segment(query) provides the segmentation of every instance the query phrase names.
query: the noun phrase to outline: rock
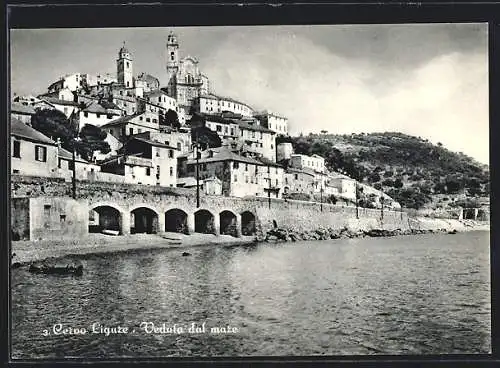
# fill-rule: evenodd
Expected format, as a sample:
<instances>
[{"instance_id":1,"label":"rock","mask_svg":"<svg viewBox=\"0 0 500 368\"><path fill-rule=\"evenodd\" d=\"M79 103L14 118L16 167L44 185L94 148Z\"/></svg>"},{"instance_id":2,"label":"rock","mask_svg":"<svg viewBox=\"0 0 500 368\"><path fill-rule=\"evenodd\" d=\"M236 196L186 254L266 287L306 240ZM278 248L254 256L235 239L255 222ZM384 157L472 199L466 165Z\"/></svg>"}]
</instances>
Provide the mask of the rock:
<instances>
[{"instance_id":1,"label":"rock","mask_svg":"<svg viewBox=\"0 0 500 368\"><path fill-rule=\"evenodd\" d=\"M13 264L12 262L11 268L14 269L19 268L23 265L22 264L18 262L14 262Z\"/></svg>"},{"instance_id":2,"label":"rock","mask_svg":"<svg viewBox=\"0 0 500 368\"><path fill-rule=\"evenodd\" d=\"M83 264L78 261L76 262L66 263L52 259L47 259L47 260L30 264L29 272L34 273L50 274L71 275L81 276L83 273Z\"/></svg>"},{"instance_id":3,"label":"rock","mask_svg":"<svg viewBox=\"0 0 500 368\"><path fill-rule=\"evenodd\" d=\"M454 229L450 231L448 231L448 234L456 234L459 232L455 229Z\"/></svg>"},{"instance_id":4,"label":"rock","mask_svg":"<svg viewBox=\"0 0 500 368\"><path fill-rule=\"evenodd\" d=\"M191 256L191 253L187 252L184 252L183 251L182 256Z\"/></svg>"}]
</instances>

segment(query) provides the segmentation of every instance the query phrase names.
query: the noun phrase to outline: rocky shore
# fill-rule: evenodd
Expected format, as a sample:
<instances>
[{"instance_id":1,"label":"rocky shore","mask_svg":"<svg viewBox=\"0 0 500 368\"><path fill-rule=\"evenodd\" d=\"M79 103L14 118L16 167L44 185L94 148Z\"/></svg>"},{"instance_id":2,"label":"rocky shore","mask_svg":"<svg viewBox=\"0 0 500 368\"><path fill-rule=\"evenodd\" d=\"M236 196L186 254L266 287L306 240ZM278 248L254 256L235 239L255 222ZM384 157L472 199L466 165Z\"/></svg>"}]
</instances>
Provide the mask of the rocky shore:
<instances>
[{"instance_id":1,"label":"rocky shore","mask_svg":"<svg viewBox=\"0 0 500 368\"><path fill-rule=\"evenodd\" d=\"M276 227L257 237L257 242L274 242L283 241L287 242L336 239L366 237L388 237L410 235L435 233L452 234L465 231L484 230L489 230L489 224L479 222L470 220L444 220L421 218L410 219L408 229L358 228L351 227L346 226L340 229L328 228L320 228L310 231L297 231L293 229Z\"/></svg>"}]
</instances>

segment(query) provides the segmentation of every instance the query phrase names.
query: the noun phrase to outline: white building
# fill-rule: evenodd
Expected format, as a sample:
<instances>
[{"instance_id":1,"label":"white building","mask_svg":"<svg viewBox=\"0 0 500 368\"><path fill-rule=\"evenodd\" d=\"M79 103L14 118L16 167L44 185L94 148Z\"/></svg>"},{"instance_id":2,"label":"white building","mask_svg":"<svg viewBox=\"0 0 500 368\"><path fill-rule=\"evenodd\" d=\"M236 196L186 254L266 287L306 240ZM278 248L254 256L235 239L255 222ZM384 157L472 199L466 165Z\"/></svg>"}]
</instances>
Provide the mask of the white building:
<instances>
[{"instance_id":1,"label":"white building","mask_svg":"<svg viewBox=\"0 0 500 368\"><path fill-rule=\"evenodd\" d=\"M158 121L154 122L157 118L156 114L148 113L137 113L135 114L121 117L111 121L100 127L105 131L121 141L125 139L125 137L144 132L159 132L159 126Z\"/></svg>"},{"instance_id":2,"label":"white building","mask_svg":"<svg viewBox=\"0 0 500 368\"><path fill-rule=\"evenodd\" d=\"M58 144L38 131L34 129L15 118L11 118L11 170L12 174L32 176L53 177L57 177Z\"/></svg>"},{"instance_id":3,"label":"white building","mask_svg":"<svg viewBox=\"0 0 500 368\"><path fill-rule=\"evenodd\" d=\"M194 106L195 110L201 113L209 114L213 114L225 112L229 111L244 116L249 117L253 117L253 109L249 105L244 103L228 97L224 97L213 94L204 94L196 98L194 102Z\"/></svg>"},{"instance_id":4,"label":"white building","mask_svg":"<svg viewBox=\"0 0 500 368\"><path fill-rule=\"evenodd\" d=\"M325 173L325 162L324 158L320 156L315 154L311 156L306 155L302 154L292 154L290 157L290 165L295 168L301 169L306 168L313 170L320 173Z\"/></svg>"},{"instance_id":5,"label":"white building","mask_svg":"<svg viewBox=\"0 0 500 368\"><path fill-rule=\"evenodd\" d=\"M79 112L80 129L87 124L90 124L96 126L101 127L116 119L121 116L122 112L119 107L112 103L106 102L107 108L102 105L104 102L93 101L86 107Z\"/></svg>"},{"instance_id":6,"label":"white building","mask_svg":"<svg viewBox=\"0 0 500 368\"><path fill-rule=\"evenodd\" d=\"M256 113L253 115L260 121L262 125L269 129L275 131L279 135L288 135L288 119L275 113L267 111Z\"/></svg>"}]
</instances>

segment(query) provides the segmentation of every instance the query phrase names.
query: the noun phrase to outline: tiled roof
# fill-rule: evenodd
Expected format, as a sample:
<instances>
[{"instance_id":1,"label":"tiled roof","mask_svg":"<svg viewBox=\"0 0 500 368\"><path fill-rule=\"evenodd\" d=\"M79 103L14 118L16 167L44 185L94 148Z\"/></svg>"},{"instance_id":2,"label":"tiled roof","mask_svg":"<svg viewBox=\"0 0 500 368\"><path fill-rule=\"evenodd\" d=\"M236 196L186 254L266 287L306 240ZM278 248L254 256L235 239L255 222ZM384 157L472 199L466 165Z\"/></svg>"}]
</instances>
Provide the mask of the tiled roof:
<instances>
[{"instance_id":1,"label":"tiled roof","mask_svg":"<svg viewBox=\"0 0 500 368\"><path fill-rule=\"evenodd\" d=\"M11 112L14 113L22 114L31 115L35 114L35 109L31 106L21 105L23 104L17 103L12 103L11 106Z\"/></svg>"},{"instance_id":2,"label":"tiled roof","mask_svg":"<svg viewBox=\"0 0 500 368\"><path fill-rule=\"evenodd\" d=\"M118 106L113 103L105 102L103 103L107 106L115 106L107 108L100 104L96 101L92 101L83 111L86 112L104 114L114 114L116 115L119 114L111 110L120 109Z\"/></svg>"},{"instance_id":3,"label":"tiled roof","mask_svg":"<svg viewBox=\"0 0 500 368\"><path fill-rule=\"evenodd\" d=\"M315 172L313 170L305 168L303 169L301 169L290 167L287 169L287 173L303 173L308 175L315 176Z\"/></svg>"},{"instance_id":4,"label":"tiled roof","mask_svg":"<svg viewBox=\"0 0 500 368\"><path fill-rule=\"evenodd\" d=\"M251 109L253 108L249 105L240 101L234 99L230 97L221 96L211 93L209 94L202 94L201 93L200 98L204 98L216 100L222 100L231 102L246 106L247 107Z\"/></svg>"},{"instance_id":5,"label":"tiled roof","mask_svg":"<svg viewBox=\"0 0 500 368\"><path fill-rule=\"evenodd\" d=\"M149 144L153 146L159 147L176 150L177 148L167 145L163 143L147 139L138 136L134 136L128 141L134 140Z\"/></svg>"},{"instance_id":6,"label":"tiled roof","mask_svg":"<svg viewBox=\"0 0 500 368\"><path fill-rule=\"evenodd\" d=\"M151 97L163 95L167 95L167 93L165 91L161 90L153 90L155 91L151 91L143 94L146 96Z\"/></svg>"},{"instance_id":7,"label":"tiled roof","mask_svg":"<svg viewBox=\"0 0 500 368\"><path fill-rule=\"evenodd\" d=\"M261 157L257 159L262 162L265 166L272 166L274 167L283 168L283 166L279 164L264 157Z\"/></svg>"},{"instance_id":8,"label":"tiled roof","mask_svg":"<svg viewBox=\"0 0 500 368\"><path fill-rule=\"evenodd\" d=\"M57 143L46 136L40 132L25 124L15 118L11 118L11 135L21 138L35 142L44 143L44 144L57 146Z\"/></svg>"},{"instance_id":9,"label":"tiled roof","mask_svg":"<svg viewBox=\"0 0 500 368\"><path fill-rule=\"evenodd\" d=\"M265 133L276 134L274 131L264 127L260 125L253 124L249 124L243 121L239 121L238 124L240 128L240 129L244 129L254 131L258 131L263 132Z\"/></svg>"},{"instance_id":10,"label":"tiled roof","mask_svg":"<svg viewBox=\"0 0 500 368\"><path fill-rule=\"evenodd\" d=\"M53 97L41 97L41 100L46 101L50 103L55 104L69 106L79 106L79 104L73 101L61 100L57 98Z\"/></svg>"},{"instance_id":11,"label":"tiled roof","mask_svg":"<svg viewBox=\"0 0 500 368\"><path fill-rule=\"evenodd\" d=\"M105 128L113 126L120 125L126 123L130 121L136 117L141 115L144 113L135 113L135 114L124 116L123 116L112 121L102 126L101 128Z\"/></svg>"},{"instance_id":12,"label":"tiled roof","mask_svg":"<svg viewBox=\"0 0 500 368\"><path fill-rule=\"evenodd\" d=\"M73 156L72 153L61 147L59 147L58 150L58 154L59 158L67 159L68 160L72 160ZM88 163L88 161L87 161L82 158L78 156L77 155L75 160L79 162Z\"/></svg>"},{"instance_id":13,"label":"tiled roof","mask_svg":"<svg viewBox=\"0 0 500 368\"><path fill-rule=\"evenodd\" d=\"M252 158L241 156L226 149L215 153L213 157L203 158L199 159L199 163L206 163L224 161L234 161L252 164L256 165L263 166L263 163ZM187 160L187 164L192 164L196 163L196 159Z\"/></svg>"}]
</instances>

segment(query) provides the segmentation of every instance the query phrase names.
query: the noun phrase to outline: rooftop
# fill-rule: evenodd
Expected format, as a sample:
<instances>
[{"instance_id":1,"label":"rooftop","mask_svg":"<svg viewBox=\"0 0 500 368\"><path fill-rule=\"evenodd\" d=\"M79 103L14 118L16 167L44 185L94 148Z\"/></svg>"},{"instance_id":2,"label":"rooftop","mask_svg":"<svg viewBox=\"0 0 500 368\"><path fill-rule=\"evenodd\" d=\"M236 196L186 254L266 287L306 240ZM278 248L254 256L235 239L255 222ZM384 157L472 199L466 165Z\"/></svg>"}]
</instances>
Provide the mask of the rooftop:
<instances>
[{"instance_id":1,"label":"rooftop","mask_svg":"<svg viewBox=\"0 0 500 368\"><path fill-rule=\"evenodd\" d=\"M11 135L31 141L36 142L43 143L49 145L57 146L57 143L46 136L40 132L27 125L15 118L11 118Z\"/></svg>"},{"instance_id":2,"label":"rooftop","mask_svg":"<svg viewBox=\"0 0 500 368\"><path fill-rule=\"evenodd\" d=\"M79 104L77 102L64 100L60 100L59 98L53 97L49 97L41 96L41 100L46 101L52 104L55 104L69 106L79 106Z\"/></svg>"},{"instance_id":3,"label":"rooftop","mask_svg":"<svg viewBox=\"0 0 500 368\"><path fill-rule=\"evenodd\" d=\"M108 127L120 125L126 123L139 116L143 114L144 113L135 113L135 114L124 116L118 118L102 126L101 128L108 128Z\"/></svg>"},{"instance_id":4,"label":"rooftop","mask_svg":"<svg viewBox=\"0 0 500 368\"><path fill-rule=\"evenodd\" d=\"M275 134L277 133L273 131L260 125L254 124L248 124L247 122L243 121L239 121L238 124L240 128L240 129L244 129L254 131L258 131L266 133Z\"/></svg>"},{"instance_id":5,"label":"rooftop","mask_svg":"<svg viewBox=\"0 0 500 368\"><path fill-rule=\"evenodd\" d=\"M247 163L261 166L265 165L263 163L252 158L241 156L231 151L226 149L222 149L214 153L213 157L208 157L199 159L199 163L205 163L225 161L233 161ZM187 164L195 164L197 160L193 159L187 160Z\"/></svg>"},{"instance_id":6,"label":"rooftop","mask_svg":"<svg viewBox=\"0 0 500 368\"><path fill-rule=\"evenodd\" d=\"M253 108L251 106L247 104L232 98L218 95L211 93L209 94L202 94L201 93L200 98L203 98L217 100L221 100L228 101L239 104L243 105L251 109Z\"/></svg>"},{"instance_id":7,"label":"rooftop","mask_svg":"<svg viewBox=\"0 0 500 368\"><path fill-rule=\"evenodd\" d=\"M12 103L11 106L11 112L14 113L27 114L32 115L36 113L35 109L31 106L24 105L19 103Z\"/></svg>"}]
</instances>

